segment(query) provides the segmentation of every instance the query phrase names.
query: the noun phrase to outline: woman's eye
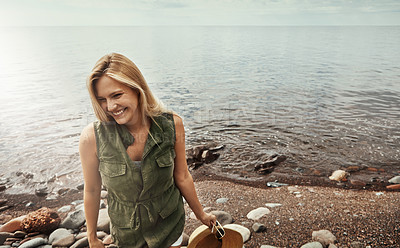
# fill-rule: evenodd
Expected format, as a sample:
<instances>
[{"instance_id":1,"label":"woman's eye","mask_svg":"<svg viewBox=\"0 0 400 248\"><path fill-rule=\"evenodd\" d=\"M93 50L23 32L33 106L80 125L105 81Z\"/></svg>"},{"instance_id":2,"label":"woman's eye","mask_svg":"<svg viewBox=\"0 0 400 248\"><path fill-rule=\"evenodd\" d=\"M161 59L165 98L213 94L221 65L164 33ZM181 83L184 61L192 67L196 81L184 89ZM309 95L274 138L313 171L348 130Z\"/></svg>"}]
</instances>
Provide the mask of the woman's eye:
<instances>
[{"instance_id":1,"label":"woman's eye","mask_svg":"<svg viewBox=\"0 0 400 248\"><path fill-rule=\"evenodd\" d=\"M122 96L122 93L118 93L114 95L114 98L118 98Z\"/></svg>"},{"instance_id":2,"label":"woman's eye","mask_svg":"<svg viewBox=\"0 0 400 248\"><path fill-rule=\"evenodd\" d=\"M98 98L97 100L100 102L105 102L105 99L103 98Z\"/></svg>"}]
</instances>

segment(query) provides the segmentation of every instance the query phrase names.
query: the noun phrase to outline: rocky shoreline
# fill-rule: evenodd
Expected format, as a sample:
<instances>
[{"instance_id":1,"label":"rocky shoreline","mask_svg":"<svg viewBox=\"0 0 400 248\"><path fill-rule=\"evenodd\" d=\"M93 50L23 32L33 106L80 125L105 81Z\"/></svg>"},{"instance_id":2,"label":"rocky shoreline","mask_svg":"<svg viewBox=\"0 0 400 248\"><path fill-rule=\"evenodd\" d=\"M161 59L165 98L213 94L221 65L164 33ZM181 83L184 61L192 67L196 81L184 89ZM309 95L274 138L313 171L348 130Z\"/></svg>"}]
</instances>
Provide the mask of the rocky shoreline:
<instances>
[{"instance_id":1,"label":"rocky shoreline","mask_svg":"<svg viewBox=\"0 0 400 248\"><path fill-rule=\"evenodd\" d=\"M396 247L400 246L400 192L360 190L347 190L335 188L313 186L279 185L272 187L253 187L221 180L208 180L200 181L196 180L195 184L201 202L207 211L212 211L223 224L240 231L245 240L244 247L304 247ZM63 192L57 197L46 198L33 195L12 195L0 194L0 198L4 199L11 207L2 211L0 221L0 247L48 247L52 246L77 247L86 247L85 230L82 200L82 189L74 189ZM60 219L60 226L54 235L48 234L23 232L20 228L16 230L4 229L10 223L42 207L46 207L57 213ZM107 202L103 199L99 225L99 236L110 246L108 217L105 208ZM185 227L186 239L200 224L195 218L186 203L186 223ZM61 240L54 238L55 234L62 236ZM103 198L107 193L103 191ZM320 237L316 234L325 234Z\"/></svg>"}]
</instances>

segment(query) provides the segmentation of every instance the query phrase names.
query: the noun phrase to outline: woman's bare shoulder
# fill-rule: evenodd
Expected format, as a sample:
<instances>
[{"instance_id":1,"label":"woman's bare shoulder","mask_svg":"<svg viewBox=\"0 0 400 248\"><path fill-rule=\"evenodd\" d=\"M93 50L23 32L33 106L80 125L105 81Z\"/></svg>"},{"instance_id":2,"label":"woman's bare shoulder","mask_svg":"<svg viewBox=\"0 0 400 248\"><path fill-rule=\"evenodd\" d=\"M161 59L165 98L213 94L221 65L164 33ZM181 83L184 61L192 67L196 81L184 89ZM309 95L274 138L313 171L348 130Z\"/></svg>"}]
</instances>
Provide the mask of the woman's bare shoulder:
<instances>
[{"instance_id":1,"label":"woman's bare shoulder","mask_svg":"<svg viewBox=\"0 0 400 248\"><path fill-rule=\"evenodd\" d=\"M83 144L95 144L95 138L94 123L89 123L82 131L80 137L80 143Z\"/></svg>"}]
</instances>

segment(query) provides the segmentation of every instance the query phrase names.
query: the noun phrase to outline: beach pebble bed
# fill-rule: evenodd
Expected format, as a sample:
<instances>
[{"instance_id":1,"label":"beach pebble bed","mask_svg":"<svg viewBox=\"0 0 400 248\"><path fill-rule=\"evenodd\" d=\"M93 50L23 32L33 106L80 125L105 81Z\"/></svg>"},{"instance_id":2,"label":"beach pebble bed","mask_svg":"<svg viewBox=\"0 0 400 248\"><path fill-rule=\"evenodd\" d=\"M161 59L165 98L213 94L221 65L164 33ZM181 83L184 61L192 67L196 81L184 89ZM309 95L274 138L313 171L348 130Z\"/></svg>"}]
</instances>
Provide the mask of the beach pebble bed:
<instances>
[{"instance_id":1,"label":"beach pebble bed","mask_svg":"<svg viewBox=\"0 0 400 248\"><path fill-rule=\"evenodd\" d=\"M343 247L400 247L400 193L387 191L381 192L361 190L347 190L334 188L288 185L272 188L258 188L241 185L225 181L201 181L195 183L199 198L206 211L215 214L223 226L237 231L242 235L244 242L244 247L259 247L263 248L282 247L299 247L303 248L318 247L326 248ZM4 205L15 205L3 211L0 220L0 248L13 247L88 247L82 197L82 192L78 191L73 194L66 194L48 199L41 197L39 202L34 198L25 200L32 204L22 203L16 204L16 199L2 199ZM42 223L40 229L48 222L53 224L51 232L46 233L21 230L21 223L29 216L34 219L31 214L45 205L50 207L48 216L53 216ZM110 235L110 221L107 213L106 199L101 201L98 225L98 236L107 247L116 247L112 243ZM194 230L201 225L185 202L186 216L185 237L189 237ZM54 228L57 218L52 212L57 212L60 223ZM104 191L101 197L106 198L108 193ZM188 238L185 238L183 246L187 245ZM29 230L36 230L31 225Z\"/></svg>"}]
</instances>

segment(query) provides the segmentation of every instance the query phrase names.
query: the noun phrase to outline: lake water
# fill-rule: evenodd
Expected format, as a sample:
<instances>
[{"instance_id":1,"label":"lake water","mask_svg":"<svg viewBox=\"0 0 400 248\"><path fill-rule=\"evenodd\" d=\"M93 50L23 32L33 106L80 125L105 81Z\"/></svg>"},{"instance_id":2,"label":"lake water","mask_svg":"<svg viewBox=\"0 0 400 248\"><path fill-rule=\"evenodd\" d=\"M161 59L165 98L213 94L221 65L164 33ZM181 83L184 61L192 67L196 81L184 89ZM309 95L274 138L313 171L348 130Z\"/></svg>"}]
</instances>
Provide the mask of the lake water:
<instances>
[{"instance_id":1,"label":"lake water","mask_svg":"<svg viewBox=\"0 0 400 248\"><path fill-rule=\"evenodd\" d=\"M400 173L400 27L355 27L42 27L0 28L0 109L0 183L7 183L9 193L31 192L35 188L46 186L51 189L74 187L83 182L78 152L79 135L84 126L95 120L85 84L86 77L97 60L106 53L119 52L132 59L140 68L154 93L171 109L175 110L184 118L187 135L187 145L197 145L213 141L225 145L220 158L209 167L217 174L245 179L258 176L253 172L254 165L263 161L273 153L285 154L289 158L277 171L281 173L303 173L312 168L326 173L350 164L384 168L390 174Z\"/></svg>"}]
</instances>

